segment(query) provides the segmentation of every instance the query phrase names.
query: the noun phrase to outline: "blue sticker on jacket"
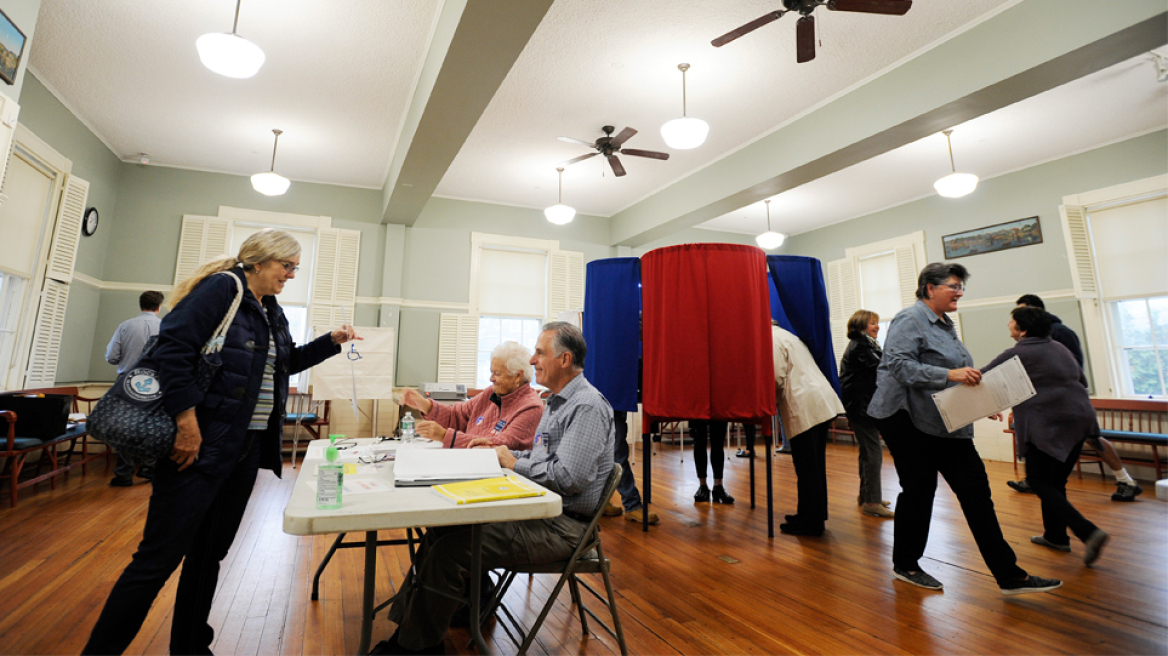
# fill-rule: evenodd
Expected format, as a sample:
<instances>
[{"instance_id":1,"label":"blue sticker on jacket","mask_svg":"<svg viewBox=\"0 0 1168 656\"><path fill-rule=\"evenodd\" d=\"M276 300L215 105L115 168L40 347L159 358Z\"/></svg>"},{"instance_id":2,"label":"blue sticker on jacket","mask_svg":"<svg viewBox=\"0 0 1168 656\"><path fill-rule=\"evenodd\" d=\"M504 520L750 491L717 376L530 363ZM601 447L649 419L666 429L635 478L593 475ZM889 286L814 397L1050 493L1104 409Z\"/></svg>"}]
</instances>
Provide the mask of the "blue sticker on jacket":
<instances>
[{"instance_id":1,"label":"blue sticker on jacket","mask_svg":"<svg viewBox=\"0 0 1168 656\"><path fill-rule=\"evenodd\" d=\"M506 420L500 419L495 426L494 429L495 433L503 430L507 423Z\"/></svg>"},{"instance_id":2,"label":"blue sticker on jacket","mask_svg":"<svg viewBox=\"0 0 1168 656\"><path fill-rule=\"evenodd\" d=\"M475 424L475 425L479 425L483 422L484 418L483 416L480 416L476 419Z\"/></svg>"}]
</instances>

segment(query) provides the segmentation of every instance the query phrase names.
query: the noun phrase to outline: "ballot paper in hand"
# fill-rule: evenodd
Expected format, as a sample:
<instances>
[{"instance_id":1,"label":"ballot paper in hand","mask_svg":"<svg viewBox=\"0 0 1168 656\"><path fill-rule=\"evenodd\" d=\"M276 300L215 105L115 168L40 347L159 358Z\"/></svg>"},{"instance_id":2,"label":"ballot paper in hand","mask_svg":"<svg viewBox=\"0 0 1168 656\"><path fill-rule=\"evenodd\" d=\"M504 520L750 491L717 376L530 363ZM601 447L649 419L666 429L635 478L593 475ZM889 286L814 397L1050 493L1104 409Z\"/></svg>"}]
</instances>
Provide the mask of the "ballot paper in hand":
<instances>
[{"instance_id":1,"label":"ballot paper in hand","mask_svg":"<svg viewBox=\"0 0 1168 656\"><path fill-rule=\"evenodd\" d=\"M1013 407L1034 396L1036 392L1019 358L1015 356L983 375L980 384L975 386L958 385L931 395L948 431L953 432L968 425L981 418L988 417Z\"/></svg>"},{"instance_id":2,"label":"ballot paper in hand","mask_svg":"<svg viewBox=\"0 0 1168 656\"><path fill-rule=\"evenodd\" d=\"M425 486L470 480L499 477L503 475L503 471L499 464L497 455L494 449L418 449L405 447L397 450L394 471L395 485L399 487L408 486Z\"/></svg>"}]
</instances>

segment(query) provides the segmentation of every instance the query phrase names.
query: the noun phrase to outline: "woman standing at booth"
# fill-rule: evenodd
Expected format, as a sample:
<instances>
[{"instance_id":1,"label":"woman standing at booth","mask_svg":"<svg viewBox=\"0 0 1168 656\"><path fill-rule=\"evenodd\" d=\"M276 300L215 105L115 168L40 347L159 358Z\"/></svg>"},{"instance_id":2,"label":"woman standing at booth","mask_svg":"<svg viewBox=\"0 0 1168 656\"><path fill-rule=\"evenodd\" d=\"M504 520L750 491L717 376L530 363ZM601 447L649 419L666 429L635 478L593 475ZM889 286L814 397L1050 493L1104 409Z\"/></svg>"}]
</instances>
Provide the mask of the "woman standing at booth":
<instances>
[{"instance_id":1,"label":"woman standing at booth","mask_svg":"<svg viewBox=\"0 0 1168 656\"><path fill-rule=\"evenodd\" d=\"M869 310L858 310L847 322L847 335L850 341L841 359L840 368L841 395L848 421L854 432L859 449L860 493L858 499L864 514L877 517L894 518L894 513L887 508L888 502L883 501L881 475L883 456L879 432L875 422L867 413L867 408L876 390L876 372L883 354L882 349L876 338L879 332L879 315Z\"/></svg>"},{"instance_id":2,"label":"woman standing at booth","mask_svg":"<svg viewBox=\"0 0 1168 656\"><path fill-rule=\"evenodd\" d=\"M204 265L176 288L171 300L174 309L162 320L157 344L151 356L162 384L163 403L178 425L171 457L158 460L143 536L133 558L114 586L85 647L83 654L121 654L134 639L159 591L179 564L183 565L175 600L169 648L171 654L209 654L215 630L207 623L217 584L220 561L227 555L245 511L260 467L282 474L281 440L289 377L340 352L339 345L357 337L349 324L300 347L294 346L284 313L275 299L300 266L300 245L293 236L281 230L263 229L245 239L237 256L225 256ZM221 366L205 394L194 381L201 349L226 315L237 294L237 281L243 285L243 298L226 335Z\"/></svg>"},{"instance_id":3,"label":"woman standing at booth","mask_svg":"<svg viewBox=\"0 0 1168 656\"><path fill-rule=\"evenodd\" d=\"M1006 595L1050 591L1063 585L1061 581L1031 576L1016 564L1016 555L1003 536L994 508L985 467L973 443L973 426L948 432L931 395L952 385L979 385L981 377L947 313L955 311L969 273L960 263L930 263L920 271L915 305L901 310L891 323L877 377L877 390L868 409L890 449L903 490L898 498L894 530L893 564L895 578L926 589L942 590L942 583L921 569L919 562L927 544L938 475L943 476L957 498L983 558L1002 591Z\"/></svg>"}]
</instances>

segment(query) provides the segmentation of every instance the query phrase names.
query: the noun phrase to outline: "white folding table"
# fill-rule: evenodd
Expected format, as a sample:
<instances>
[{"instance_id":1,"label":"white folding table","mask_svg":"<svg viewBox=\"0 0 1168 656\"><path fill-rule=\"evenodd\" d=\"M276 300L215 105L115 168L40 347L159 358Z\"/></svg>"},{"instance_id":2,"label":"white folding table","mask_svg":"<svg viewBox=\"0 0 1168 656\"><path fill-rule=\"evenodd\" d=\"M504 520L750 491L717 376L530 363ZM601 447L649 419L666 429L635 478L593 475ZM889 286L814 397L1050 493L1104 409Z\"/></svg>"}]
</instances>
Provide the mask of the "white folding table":
<instances>
[{"instance_id":1,"label":"white folding table","mask_svg":"<svg viewBox=\"0 0 1168 656\"><path fill-rule=\"evenodd\" d=\"M529 485L547 491L544 496L493 502L458 505L427 487L397 487L392 491L344 494L342 508L335 510L317 510L315 504L315 493L308 481L315 481L317 466L324 461L322 455L328 440L317 440L312 442L300 469L294 489L285 509L283 530L292 535L336 534L365 531L363 610L359 654L367 654L370 645L375 586L377 531L453 525L471 525L472 552L469 601L472 619L480 616L481 552L481 524L556 517L563 511L560 496L518 475L508 472ZM362 478L372 478L393 485L393 461L386 461L373 468L362 467L362 473L346 477L346 481ZM471 632L480 654L489 654L479 622L471 621ZM374 437L346 441L356 443L348 452L368 451L377 441ZM382 450L389 445L378 445Z\"/></svg>"}]
</instances>

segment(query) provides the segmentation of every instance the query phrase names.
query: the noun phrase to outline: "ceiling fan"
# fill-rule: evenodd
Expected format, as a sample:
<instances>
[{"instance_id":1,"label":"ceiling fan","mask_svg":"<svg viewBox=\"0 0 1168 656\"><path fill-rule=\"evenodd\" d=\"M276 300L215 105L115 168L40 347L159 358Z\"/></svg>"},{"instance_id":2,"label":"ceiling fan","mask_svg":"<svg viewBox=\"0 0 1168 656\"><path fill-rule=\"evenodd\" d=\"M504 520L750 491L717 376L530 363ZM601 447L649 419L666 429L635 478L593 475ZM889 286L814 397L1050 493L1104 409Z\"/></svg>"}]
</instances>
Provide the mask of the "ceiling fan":
<instances>
[{"instance_id":1,"label":"ceiling fan","mask_svg":"<svg viewBox=\"0 0 1168 656\"><path fill-rule=\"evenodd\" d=\"M603 126L604 137L599 138L593 143L569 137L559 136L558 139L565 142L583 145L595 149L596 152L586 154L561 162L558 166L566 167L598 155L603 155L608 161L615 176L620 177L627 174L617 155L622 154L661 160L669 160L669 154L661 152L635 149L626 149L621 146L638 132L634 128L626 127L613 138L614 126Z\"/></svg>"},{"instance_id":2,"label":"ceiling fan","mask_svg":"<svg viewBox=\"0 0 1168 656\"><path fill-rule=\"evenodd\" d=\"M904 15L911 8L912 0L781 0L785 10L774 11L741 26L711 41L713 47L720 47L782 17L785 13L794 12L802 14L796 25L797 47L797 63L805 63L815 58L815 39L814 18L810 13L819 6L825 6L832 11L855 12L897 15Z\"/></svg>"}]
</instances>

